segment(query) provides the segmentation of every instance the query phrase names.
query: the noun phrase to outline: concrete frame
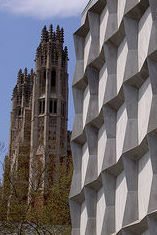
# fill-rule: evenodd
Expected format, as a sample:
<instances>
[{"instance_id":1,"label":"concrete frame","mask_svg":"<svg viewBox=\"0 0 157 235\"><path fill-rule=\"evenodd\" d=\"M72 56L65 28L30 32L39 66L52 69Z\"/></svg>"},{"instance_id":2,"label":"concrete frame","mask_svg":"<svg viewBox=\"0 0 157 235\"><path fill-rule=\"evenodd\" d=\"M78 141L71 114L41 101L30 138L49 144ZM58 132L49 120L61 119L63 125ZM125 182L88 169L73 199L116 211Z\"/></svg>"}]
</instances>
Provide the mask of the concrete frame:
<instances>
[{"instance_id":1,"label":"concrete frame","mask_svg":"<svg viewBox=\"0 0 157 235\"><path fill-rule=\"evenodd\" d=\"M157 0L92 0L83 12L81 26L74 35L76 54L76 65L73 83L73 93L75 109L75 117L71 143L74 167L74 171L70 195L70 204L72 223L72 235L157 235L157 229L157 151Z\"/></svg>"}]
</instances>

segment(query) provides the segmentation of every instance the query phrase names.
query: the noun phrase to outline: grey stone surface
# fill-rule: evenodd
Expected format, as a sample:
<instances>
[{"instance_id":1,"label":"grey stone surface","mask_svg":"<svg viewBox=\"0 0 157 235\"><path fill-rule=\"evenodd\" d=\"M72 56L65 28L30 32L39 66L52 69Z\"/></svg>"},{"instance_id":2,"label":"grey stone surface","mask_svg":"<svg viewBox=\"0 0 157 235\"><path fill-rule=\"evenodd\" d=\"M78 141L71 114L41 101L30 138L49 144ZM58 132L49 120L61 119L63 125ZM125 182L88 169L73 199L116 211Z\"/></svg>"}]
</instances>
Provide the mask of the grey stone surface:
<instances>
[{"instance_id":1,"label":"grey stone surface","mask_svg":"<svg viewBox=\"0 0 157 235\"><path fill-rule=\"evenodd\" d=\"M82 15L82 25L74 35L76 54L76 66L73 84L74 101L76 114L74 124L72 138L72 147L74 167L74 171L70 196L70 203L72 222L72 235L153 235L157 234L157 116L157 9L157 1L153 0L91 0Z\"/></svg>"}]
</instances>

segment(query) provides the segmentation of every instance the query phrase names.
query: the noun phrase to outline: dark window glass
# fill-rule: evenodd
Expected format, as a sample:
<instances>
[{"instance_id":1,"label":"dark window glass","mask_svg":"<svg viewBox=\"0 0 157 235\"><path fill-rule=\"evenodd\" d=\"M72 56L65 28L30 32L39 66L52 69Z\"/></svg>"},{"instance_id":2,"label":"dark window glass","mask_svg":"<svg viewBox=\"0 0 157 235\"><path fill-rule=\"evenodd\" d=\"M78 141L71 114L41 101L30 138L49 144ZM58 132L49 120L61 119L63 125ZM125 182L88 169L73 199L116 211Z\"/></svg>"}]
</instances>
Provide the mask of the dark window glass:
<instances>
[{"instance_id":1,"label":"dark window glass","mask_svg":"<svg viewBox=\"0 0 157 235\"><path fill-rule=\"evenodd\" d=\"M49 112L52 114L57 114L57 100L53 99L51 99L49 103Z\"/></svg>"},{"instance_id":2,"label":"dark window glass","mask_svg":"<svg viewBox=\"0 0 157 235\"><path fill-rule=\"evenodd\" d=\"M50 105L49 110L50 108L50 113L54 112L53 111L53 103L51 99L50 101Z\"/></svg>"},{"instance_id":3,"label":"dark window glass","mask_svg":"<svg viewBox=\"0 0 157 235\"><path fill-rule=\"evenodd\" d=\"M19 108L18 112L18 116L21 116L21 108Z\"/></svg>"},{"instance_id":4,"label":"dark window glass","mask_svg":"<svg viewBox=\"0 0 157 235\"><path fill-rule=\"evenodd\" d=\"M42 112L42 101L39 101L39 114L43 113Z\"/></svg>"},{"instance_id":5,"label":"dark window glass","mask_svg":"<svg viewBox=\"0 0 157 235\"><path fill-rule=\"evenodd\" d=\"M51 91L55 91L54 90L56 86L56 71L53 70L51 73Z\"/></svg>"},{"instance_id":6,"label":"dark window glass","mask_svg":"<svg viewBox=\"0 0 157 235\"><path fill-rule=\"evenodd\" d=\"M45 112L45 100L43 99L39 101L39 114L44 114Z\"/></svg>"},{"instance_id":7,"label":"dark window glass","mask_svg":"<svg viewBox=\"0 0 157 235\"><path fill-rule=\"evenodd\" d=\"M54 114L58 113L57 112L57 101L55 99L54 104Z\"/></svg>"},{"instance_id":8,"label":"dark window glass","mask_svg":"<svg viewBox=\"0 0 157 235\"><path fill-rule=\"evenodd\" d=\"M46 70L44 70L44 78L46 81Z\"/></svg>"},{"instance_id":9,"label":"dark window glass","mask_svg":"<svg viewBox=\"0 0 157 235\"><path fill-rule=\"evenodd\" d=\"M42 110L44 114L45 112L45 100L43 100L43 110Z\"/></svg>"}]
</instances>

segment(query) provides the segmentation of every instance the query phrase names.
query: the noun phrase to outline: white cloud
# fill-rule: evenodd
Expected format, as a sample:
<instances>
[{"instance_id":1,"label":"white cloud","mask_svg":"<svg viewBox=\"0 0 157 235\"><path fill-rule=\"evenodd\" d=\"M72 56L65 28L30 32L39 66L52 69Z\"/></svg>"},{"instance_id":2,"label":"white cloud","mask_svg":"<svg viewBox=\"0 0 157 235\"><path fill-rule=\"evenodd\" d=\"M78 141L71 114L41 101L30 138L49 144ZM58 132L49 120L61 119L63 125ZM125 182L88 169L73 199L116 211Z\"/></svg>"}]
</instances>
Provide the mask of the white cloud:
<instances>
[{"instance_id":1,"label":"white cloud","mask_svg":"<svg viewBox=\"0 0 157 235\"><path fill-rule=\"evenodd\" d=\"M74 16L80 13L88 2L88 0L0 0L0 10L6 10L12 13L37 17L37 18L41 18L60 17L65 17Z\"/></svg>"}]
</instances>

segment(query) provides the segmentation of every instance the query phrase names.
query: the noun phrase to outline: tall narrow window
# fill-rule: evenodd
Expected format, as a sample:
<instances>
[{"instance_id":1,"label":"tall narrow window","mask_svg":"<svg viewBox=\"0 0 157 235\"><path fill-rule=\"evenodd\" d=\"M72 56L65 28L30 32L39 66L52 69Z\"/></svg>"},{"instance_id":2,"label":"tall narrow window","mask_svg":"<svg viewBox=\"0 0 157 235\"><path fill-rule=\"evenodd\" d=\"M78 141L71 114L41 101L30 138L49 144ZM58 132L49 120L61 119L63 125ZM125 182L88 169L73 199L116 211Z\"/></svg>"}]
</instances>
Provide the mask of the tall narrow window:
<instances>
[{"instance_id":1,"label":"tall narrow window","mask_svg":"<svg viewBox=\"0 0 157 235\"><path fill-rule=\"evenodd\" d=\"M39 114L43 113L42 112L42 101L40 99L39 104Z\"/></svg>"},{"instance_id":2,"label":"tall narrow window","mask_svg":"<svg viewBox=\"0 0 157 235\"><path fill-rule=\"evenodd\" d=\"M50 113L53 113L53 100L50 100L50 105L49 109Z\"/></svg>"},{"instance_id":3,"label":"tall narrow window","mask_svg":"<svg viewBox=\"0 0 157 235\"><path fill-rule=\"evenodd\" d=\"M45 111L45 98L43 101L43 108L42 112L44 115Z\"/></svg>"},{"instance_id":4,"label":"tall narrow window","mask_svg":"<svg viewBox=\"0 0 157 235\"><path fill-rule=\"evenodd\" d=\"M54 100L54 114L58 113L57 112L57 100Z\"/></svg>"},{"instance_id":5,"label":"tall narrow window","mask_svg":"<svg viewBox=\"0 0 157 235\"><path fill-rule=\"evenodd\" d=\"M21 108L19 107L18 106L17 112L17 116L21 116L22 112Z\"/></svg>"},{"instance_id":6,"label":"tall narrow window","mask_svg":"<svg viewBox=\"0 0 157 235\"><path fill-rule=\"evenodd\" d=\"M56 71L54 70L52 71L51 72L51 92L55 92L56 88Z\"/></svg>"},{"instance_id":7,"label":"tall narrow window","mask_svg":"<svg viewBox=\"0 0 157 235\"><path fill-rule=\"evenodd\" d=\"M45 112L45 99L41 99L40 101L39 99L39 114L44 114Z\"/></svg>"},{"instance_id":8,"label":"tall narrow window","mask_svg":"<svg viewBox=\"0 0 157 235\"><path fill-rule=\"evenodd\" d=\"M57 100L55 99L50 99L49 106L49 112L52 114L57 114Z\"/></svg>"},{"instance_id":9,"label":"tall narrow window","mask_svg":"<svg viewBox=\"0 0 157 235\"><path fill-rule=\"evenodd\" d=\"M40 94L41 96L45 94L46 82L46 70L44 70L42 74L41 74L39 79L40 89Z\"/></svg>"},{"instance_id":10,"label":"tall narrow window","mask_svg":"<svg viewBox=\"0 0 157 235\"><path fill-rule=\"evenodd\" d=\"M44 78L46 81L46 70L44 70Z\"/></svg>"}]
</instances>

